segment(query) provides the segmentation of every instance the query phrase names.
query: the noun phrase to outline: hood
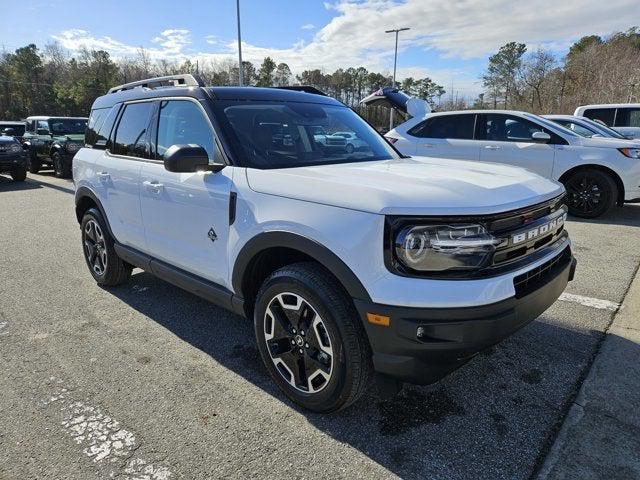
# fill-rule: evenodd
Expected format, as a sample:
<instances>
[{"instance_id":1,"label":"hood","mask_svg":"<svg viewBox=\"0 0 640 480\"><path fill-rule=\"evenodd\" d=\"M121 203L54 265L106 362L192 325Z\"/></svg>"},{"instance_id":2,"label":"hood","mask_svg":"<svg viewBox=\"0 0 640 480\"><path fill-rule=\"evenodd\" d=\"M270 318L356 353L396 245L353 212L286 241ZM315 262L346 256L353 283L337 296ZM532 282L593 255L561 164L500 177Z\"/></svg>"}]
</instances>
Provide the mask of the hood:
<instances>
[{"instance_id":1,"label":"hood","mask_svg":"<svg viewBox=\"0 0 640 480\"><path fill-rule=\"evenodd\" d=\"M369 106L381 106L389 108L393 108L408 114L412 117L422 118L426 115L431 112L431 108L427 102L419 98L413 97L400 90L389 87L384 87L361 100L361 104Z\"/></svg>"},{"instance_id":2,"label":"hood","mask_svg":"<svg viewBox=\"0 0 640 480\"><path fill-rule=\"evenodd\" d=\"M539 203L561 194L565 190L559 183L546 179L527 170L512 166L424 157L414 157L404 159L266 170L247 169L247 177L250 187L257 192L379 214L428 215L476 215L503 212Z\"/></svg>"},{"instance_id":3,"label":"hood","mask_svg":"<svg viewBox=\"0 0 640 480\"><path fill-rule=\"evenodd\" d=\"M9 136L0 135L0 144L11 144L16 143L15 137Z\"/></svg>"},{"instance_id":4,"label":"hood","mask_svg":"<svg viewBox=\"0 0 640 480\"><path fill-rule=\"evenodd\" d=\"M603 137L579 137L581 138L574 139L572 143L587 147L606 148L638 148L638 141Z\"/></svg>"}]
</instances>

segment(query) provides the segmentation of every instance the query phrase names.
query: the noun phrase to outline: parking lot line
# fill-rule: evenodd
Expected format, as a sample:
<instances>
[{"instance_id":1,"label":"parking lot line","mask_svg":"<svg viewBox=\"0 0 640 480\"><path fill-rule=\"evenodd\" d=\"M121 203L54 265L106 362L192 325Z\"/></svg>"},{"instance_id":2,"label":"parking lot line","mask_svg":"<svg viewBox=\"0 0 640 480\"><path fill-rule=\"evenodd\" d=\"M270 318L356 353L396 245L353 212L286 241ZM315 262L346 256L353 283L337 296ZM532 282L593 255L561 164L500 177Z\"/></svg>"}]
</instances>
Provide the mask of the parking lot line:
<instances>
[{"instance_id":1,"label":"parking lot line","mask_svg":"<svg viewBox=\"0 0 640 480\"><path fill-rule=\"evenodd\" d=\"M563 292L559 298L561 301L577 303L581 305L598 309L607 310L615 312L620 308L620 304L606 300L579 295Z\"/></svg>"}]
</instances>

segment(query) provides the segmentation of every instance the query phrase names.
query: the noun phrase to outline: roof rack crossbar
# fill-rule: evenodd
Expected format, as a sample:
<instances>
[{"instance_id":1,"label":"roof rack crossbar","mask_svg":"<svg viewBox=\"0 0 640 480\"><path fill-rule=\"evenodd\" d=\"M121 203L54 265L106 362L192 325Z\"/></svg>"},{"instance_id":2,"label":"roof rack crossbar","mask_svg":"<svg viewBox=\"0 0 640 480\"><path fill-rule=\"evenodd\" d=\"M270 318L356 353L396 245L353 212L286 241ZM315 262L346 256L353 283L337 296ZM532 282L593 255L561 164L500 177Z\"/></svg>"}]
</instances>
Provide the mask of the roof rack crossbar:
<instances>
[{"instance_id":1,"label":"roof rack crossbar","mask_svg":"<svg viewBox=\"0 0 640 480\"><path fill-rule=\"evenodd\" d=\"M319 95L327 96L327 94L320 90L312 86L306 85L294 85L290 86L279 86L274 88L297 91Z\"/></svg>"},{"instance_id":2,"label":"roof rack crossbar","mask_svg":"<svg viewBox=\"0 0 640 480\"><path fill-rule=\"evenodd\" d=\"M179 74L168 76L158 77L136 81L113 87L108 92L109 94L121 91L128 90L135 88L151 88L149 89L168 86L194 86L203 87L206 85L200 76L192 74Z\"/></svg>"}]
</instances>

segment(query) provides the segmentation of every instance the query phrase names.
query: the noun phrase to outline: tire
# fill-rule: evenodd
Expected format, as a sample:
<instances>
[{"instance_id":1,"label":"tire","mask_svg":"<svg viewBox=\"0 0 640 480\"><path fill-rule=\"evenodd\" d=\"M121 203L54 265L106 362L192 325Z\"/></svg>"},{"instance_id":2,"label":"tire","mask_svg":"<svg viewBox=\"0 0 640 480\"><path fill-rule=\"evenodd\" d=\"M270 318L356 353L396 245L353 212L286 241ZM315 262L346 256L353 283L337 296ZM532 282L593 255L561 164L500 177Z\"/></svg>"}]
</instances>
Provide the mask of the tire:
<instances>
[{"instance_id":1,"label":"tire","mask_svg":"<svg viewBox=\"0 0 640 480\"><path fill-rule=\"evenodd\" d=\"M131 266L118 257L114 248L114 241L107 228L104 220L100 212L96 209L92 208L85 213L81 222L82 242L85 260L90 271L95 280L99 285L106 286L115 286L124 283L129 279L132 271Z\"/></svg>"},{"instance_id":2,"label":"tire","mask_svg":"<svg viewBox=\"0 0 640 480\"><path fill-rule=\"evenodd\" d=\"M11 174L13 181L20 182L25 180L27 176L27 170L26 166L23 166L12 171Z\"/></svg>"},{"instance_id":3,"label":"tire","mask_svg":"<svg viewBox=\"0 0 640 480\"><path fill-rule=\"evenodd\" d=\"M347 144L345 148L346 153L350 154L354 152L355 150L355 149L354 145L350 144Z\"/></svg>"},{"instance_id":4,"label":"tire","mask_svg":"<svg viewBox=\"0 0 640 480\"><path fill-rule=\"evenodd\" d=\"M582 169L574 173L564 181L564 185L567 190L569 213L574 216L582 218L595 218L605 214L614 207L617 201L618 193L618 189L616 183L612 177L605 172L595 169Z\"/></svg>"},{"instance_id":5,"label":"tire","mask_svg":"<svg viewBox=\"0 0 640 480\"><path fill-rule=\"evenodd\" d=\"M70 165L67 165L60 153L56 151L51 156L53 164L54 172L55 176L59 178L70 178L71 174L71 170Z\"/></svg>"},{"instance_id":6,"label":"tire","mask_svg":"<svg viewBox=\"0 0 640 480\"><path fill-rule=\"evenodd\" d=\"M322 413L334 412L347 407L356 401L370 385L372 376L371 352L365 330L349 297L328 272L317 263L304 262L290 265L277 270L266 279L258 292L254 312L254 326L259 351L269 373L280 389L294 402L306 409ZM296 375L294 371L295 365L299 367Z\"/></svg>"},{"instance_id":7,"label":"tire","mask_svg":"<svg viewBox=\"0 0 640 480\"><path fill-rule=\"evenodd\" d=\"M28 164L28 169L30 173L32 173L37 174L40 170L42 166L42 162L38 159L36 154L31 150L29 151Z\"/></svg>"}]
</instances>

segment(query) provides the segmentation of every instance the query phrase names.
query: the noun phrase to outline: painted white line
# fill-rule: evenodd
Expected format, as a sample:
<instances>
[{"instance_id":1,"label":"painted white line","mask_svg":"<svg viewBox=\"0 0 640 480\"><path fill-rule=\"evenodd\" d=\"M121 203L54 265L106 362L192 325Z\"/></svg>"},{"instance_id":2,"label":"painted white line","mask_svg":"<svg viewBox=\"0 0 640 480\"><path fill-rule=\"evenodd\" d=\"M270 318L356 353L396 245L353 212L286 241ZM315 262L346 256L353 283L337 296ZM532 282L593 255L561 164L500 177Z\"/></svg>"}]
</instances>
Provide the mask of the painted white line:
<instances>
[{"instance_id":1,"label":"painted white line","mask_svg":"<svg viewBox=\"0 0 640 480\"><path fill-rule=\"evenodd\" d=\"M567 292L560 294L559 300L567 302L571 302L580 304L584 306L600 309L607 310L615 312L620 308L620 304L606 300L589 297L574 294L566 293Z\"/></svg>"},{"instance_id":2,"label":"painted white line","mask_svg":"<svg viewBox=\"0 0 640 480\"><path fill-rule=\"evenodd\" d=\"M97 407L89 405L74 398L71 392L59 378L51 377L48 382L50 389L49 397L42 403L46 405L57 404L62 412L62 419L61 424L77 444L84 447L82 452L97 464L104 465L111 465L110 477L119 476L127 480L168 480L172 475L167 467L154 465L141 458L132 457L140 445L133 432L123 428L119 422L103 412ZM123 471L119 472L122 467L122 462L126 462Z\"/></svg>"}]
</instances>

